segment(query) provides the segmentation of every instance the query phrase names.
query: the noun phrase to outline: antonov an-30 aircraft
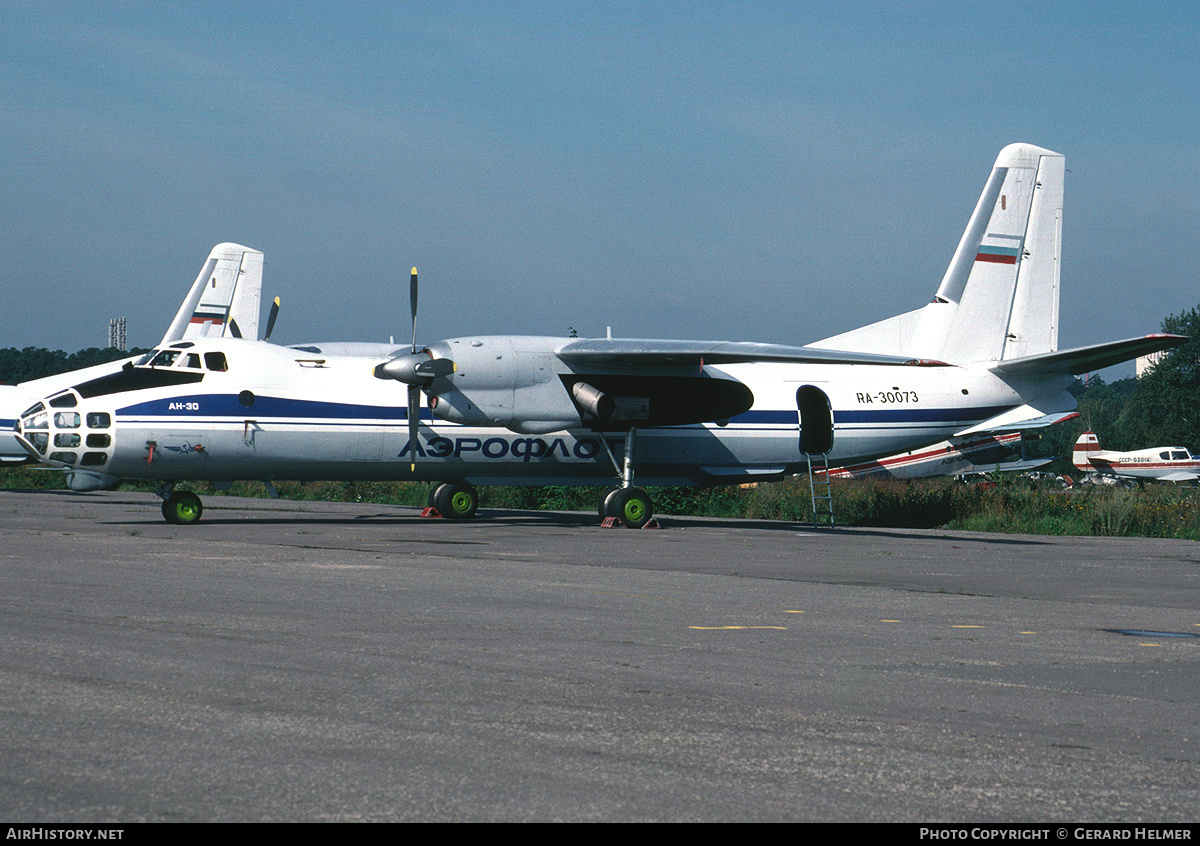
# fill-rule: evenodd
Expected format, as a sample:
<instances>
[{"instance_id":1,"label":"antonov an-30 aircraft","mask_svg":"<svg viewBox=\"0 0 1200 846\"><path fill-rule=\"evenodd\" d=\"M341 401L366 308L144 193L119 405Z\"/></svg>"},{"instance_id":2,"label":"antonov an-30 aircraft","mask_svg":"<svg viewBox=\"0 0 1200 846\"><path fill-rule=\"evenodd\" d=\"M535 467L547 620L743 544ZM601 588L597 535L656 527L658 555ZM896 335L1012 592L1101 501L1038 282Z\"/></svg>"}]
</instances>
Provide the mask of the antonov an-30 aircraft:
<instances>
[{"instance_id":1,"label":"antonov an-30 aircraft","mask_svg":"<svg viewBox=\"0 0 1200 846\"><path fill-rule=\"evenodd\" d=\"M1176 336L1157 335L1057 352L1060 245L1064 158L1030 145L1011 145L1001 152L932 303L908 313L803 347L743 342L467 336L418 345L408 345L324 344L283 347L249 340L197 339L167 344L119 372L53 394L21 414L16 434L30 454L49 465L86 468L99 476L159 479L165 518L174 523L194 523L202 513L197 495L174 488L184 480L424 480L437 483L432 502L445 517L472 517L480 484L596 484L619 480L600 510L634 527L646 524L652 513L651 498L634 483L649 485L710 485L773 480L808 471L813 462L835 467L911 450L955 437L1045 425L1071 415L1076 403L1066 389L1072 376L1178 344ZM415 327L416 272L410 293Z\"/></svg>"},{"instance_id":2,"label":"antonov an-30 aircraft","mask_svg":"<svg viewBox=\"0 0 1200 846\"><path fill-rule=\"evenodd\" d=\"M233 337L257 337L263 263L263 253L236 244L222 243L214 247L160 342L159 348L180 340ZM28 463L32 458L14 436L13 429L21 412L37 400L72 386L120 371L124 364L134 362L134 357L11 385L0 385L0 466ZM95 489L96 475L74 464L67 471L68 486L78 490ZM277 306L272 307L270 324L277 314Z\"/></svg>"}]
</instances>

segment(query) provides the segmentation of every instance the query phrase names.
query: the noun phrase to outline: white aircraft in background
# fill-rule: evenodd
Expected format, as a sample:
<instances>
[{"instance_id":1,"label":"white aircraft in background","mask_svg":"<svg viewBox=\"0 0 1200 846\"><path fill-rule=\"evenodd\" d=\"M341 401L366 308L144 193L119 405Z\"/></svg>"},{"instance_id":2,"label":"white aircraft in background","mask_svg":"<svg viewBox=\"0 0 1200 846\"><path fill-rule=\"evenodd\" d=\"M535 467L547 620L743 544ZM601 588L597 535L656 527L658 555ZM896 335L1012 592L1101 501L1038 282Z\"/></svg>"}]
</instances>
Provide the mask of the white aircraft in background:
<instances>
[{"instance_id":1,"label":"white aircraft in background","mask_svg":"<svg viewBox=\"0 0 1200 846\"><path fill-rule=\"evenodd\" d=\"M214 247L158 346L187 339L235 337L256 337L258 330L263 261L263 253L233 243L222 243ZM12 430L22 412L42 398L76 384L119 372L138 357L131 357L69 372L27 381L16 385L0 385L0 466L16 466L33 460L17 440ZM68 485L84 490L93 488L93 474L76 468L67 472ZM269 318L268 337L278 310L277 299ZM76 440L68 436L65 441Z\"/></svg>"},{"instance_id":2,"label":"white aircraft in background","mask_svg":"<svg viewBox=\"0 0 1200 846\"><path fill-rule=\"evenodd\" d=\"M1052 462L1053 458L1024 459L1024 440L1021 432L1004 432L999 434L974 436L964 439L947 440L934 445L868 461L830 469L829 479L908 479L947 476L959 476L966 473L1023 471L1036 468Z\"/></svg>"},{"instance_id":3,"label":"white aircraft in background","mask_svg":"<svg viewBox=\"0 0 1200 846\"><path fill-rule=\"evenodd\" d=\"M933 301L920 309L803 347L745 342L567 338L477 335L416 345L416 272L410 286L413 346L351 344L286 347L223 336L166 343L123 371L52 393L21 416L16 433L29 453L45 463L113 477L159 479L165 519L175 523L194 523L203 511L197 495L174 487L185 480L422 480L438 483L431 499L443 516L473 517L479 484L578 485L618 481L600 509L634 527L650 520L653 501L634 481L649 485L715 485L780 479L821 467L850 465L972 435L1047 424L1073 412L1072 376L1176 345L1184 339L1160 334L1058 352L1059 269L1064 158L1048 150L1018 143L1002 150Z\"/></svg>"},{"instance_id":4,"label":"white aircraft in background","mask_svg":"<svg viewBox=\"0 0 1200 846\"><path fill-rule=\"evenodd\" d=\"M1075 443L1072 461L1075 467L1085 472L1094 472L1102 475L1138 479L1177 482L1195 482L1200 479L1200 457L1193 456L1186 448L1176 446L1160 447L1124 452L1102 450L1095 432L1085 431Z\"/></svg>"}]
</instances>

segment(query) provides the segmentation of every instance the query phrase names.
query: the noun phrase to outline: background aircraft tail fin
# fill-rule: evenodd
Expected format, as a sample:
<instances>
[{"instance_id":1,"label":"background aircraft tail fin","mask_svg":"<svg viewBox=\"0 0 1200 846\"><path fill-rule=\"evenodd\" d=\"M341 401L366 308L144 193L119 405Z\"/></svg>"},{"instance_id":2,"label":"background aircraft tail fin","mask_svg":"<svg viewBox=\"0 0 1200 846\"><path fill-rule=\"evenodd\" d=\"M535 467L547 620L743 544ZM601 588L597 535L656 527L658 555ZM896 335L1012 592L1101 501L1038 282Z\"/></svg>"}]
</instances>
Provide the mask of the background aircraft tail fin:
<instances>
[{"instance_id":1,"label":"background aircraft tail fin","mask_svg":"<svg viewBox=\"0 0 1200 846\"><path fill-rule=\"evenodd\" d=\"M1002 149L932 303L920 309L811 344L812 347L905 355L960 363L1004 360L1057 350L1062 217L1065 162L1063 155L1031 145L1014 144Z\"/></svg>"},{"instance_id":2,"label":"background aircraft tail fin","mask_svg":"<svg viewBox=\"0 0 1200 846\"><path fill-rule=\"evenodd\" d=\"M214 247L182 305L159 345L187 338L233 335L253 339L257 338L263 263L263 252L232 243L222 243Z\"/></svg>"},{"instance_id":3,"label":"background aircraft tail fin","mask_svg":"<svg viewBox=\"0 0 1200 846\"><path fill-rule=\"evenodd\" d=\"M1089 462L1089 456L1102 451L1095 433L1091 431L1086 431L1079 437L1074 446L1072 457L1072 462L1075 467L1083 471L1092 471L1096 468Z\"/></svg>"}]
</instances>

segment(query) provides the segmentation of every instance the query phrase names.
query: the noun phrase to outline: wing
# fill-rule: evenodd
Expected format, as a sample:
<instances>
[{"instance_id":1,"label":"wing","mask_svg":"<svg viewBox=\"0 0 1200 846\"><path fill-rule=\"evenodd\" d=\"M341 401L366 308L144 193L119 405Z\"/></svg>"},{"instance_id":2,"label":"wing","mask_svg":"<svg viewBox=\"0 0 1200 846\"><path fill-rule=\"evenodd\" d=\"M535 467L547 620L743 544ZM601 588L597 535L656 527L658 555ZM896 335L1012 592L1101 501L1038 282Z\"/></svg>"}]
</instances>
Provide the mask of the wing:
<instances>
[{"instance_id":1,"label":"wing","mask_svg":"<svg viewBox=\"0 0 1200 846\"><path fill-rule=\"evenodd\" d=\"M639 367L652 366L693 366L747 362L763 362L859 364L909 366L948 366L943 362L907 357L747 342L691 341L644 339L581 339L567 342L556 349L554 354L569 364L579 366Z\"/></svg>"},{"instance_id":2,"label":"wing","mask_svg":"<svg viewBox=\"0 0 1200 846\"><path fill-rule=\"evenodd\" d=\"M1180 482L1194 482L1200 479L1200 475L1194 472L1184 471L1176 471L1157 478L1161 481Z\"/></svg>"}]
</instances>

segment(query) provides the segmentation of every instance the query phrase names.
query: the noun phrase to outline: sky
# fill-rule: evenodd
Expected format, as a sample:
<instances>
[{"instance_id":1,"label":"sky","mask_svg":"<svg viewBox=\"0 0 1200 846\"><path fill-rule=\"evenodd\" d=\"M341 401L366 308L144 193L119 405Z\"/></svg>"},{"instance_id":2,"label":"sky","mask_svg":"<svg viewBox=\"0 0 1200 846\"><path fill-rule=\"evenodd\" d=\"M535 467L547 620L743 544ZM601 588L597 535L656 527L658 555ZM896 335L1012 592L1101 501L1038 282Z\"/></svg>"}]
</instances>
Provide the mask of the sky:
<instances>
[{"instance_id":1,"label":"sky","mask_svg":"<svg viewBox=\"0 0 1200 846\"><path fill-rule=\"evenodd\" d=\"M408 272L420 268L419 340L500 333L635 337L807 343L923 305L933 297L999 150L1015 141L1063 152L1067 163L1060 344L1064 348L1157 332L1163 318L1200 305L1200 4L1169 2L849 3L595 2L61 2L0 0L6 35L0 44L1 347L75 349L106 344L109 318L127 316L131 346L157 343L214 244L230 240L265 252L263 302L282 296L276 342L409 339Z\"/></svg>"}]
</instances>

